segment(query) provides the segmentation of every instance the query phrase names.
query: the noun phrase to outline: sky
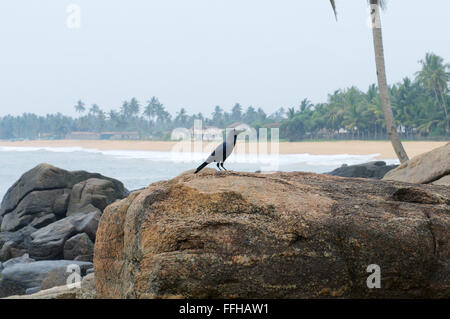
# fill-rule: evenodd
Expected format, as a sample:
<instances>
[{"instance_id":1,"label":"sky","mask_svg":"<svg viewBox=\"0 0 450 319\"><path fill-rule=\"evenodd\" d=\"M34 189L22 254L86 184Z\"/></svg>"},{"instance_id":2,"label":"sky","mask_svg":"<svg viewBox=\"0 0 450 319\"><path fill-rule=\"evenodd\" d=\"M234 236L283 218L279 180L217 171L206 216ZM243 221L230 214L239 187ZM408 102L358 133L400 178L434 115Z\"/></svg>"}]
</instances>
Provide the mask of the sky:
<instances>
[{"instance_id":1,"label":"sky","mask_svg":"<svg viewBox=\"0 0 450 319\"><path fill-rule=\"evenodd\" d=\"M335 21L328 0L70 0L10 0L0 2L0 116L30 112L41 115L58 112L75 116L74 106L80 98L88 107L96 102L104 111L119 108L123 101L136 97L143 105L155 95L173 115L183 106L190 114L201 112L208 116L218 104L228 112L237 101L245 107L261 107L269 114L282 107L297 106L303 98L308 98L315 103L326 102L329 94L340 88L356 86L364 90L376 80L375 66L371 30L368 23L368 12L365 0L337 0L339 20ZM439 0L390 0L386 11L382 14L388 79L389 83L396 83L406 76L412 76L419 68L418 61L428 52L434 52L450 63L450 0Z\"/></svg>"}]
</instances>

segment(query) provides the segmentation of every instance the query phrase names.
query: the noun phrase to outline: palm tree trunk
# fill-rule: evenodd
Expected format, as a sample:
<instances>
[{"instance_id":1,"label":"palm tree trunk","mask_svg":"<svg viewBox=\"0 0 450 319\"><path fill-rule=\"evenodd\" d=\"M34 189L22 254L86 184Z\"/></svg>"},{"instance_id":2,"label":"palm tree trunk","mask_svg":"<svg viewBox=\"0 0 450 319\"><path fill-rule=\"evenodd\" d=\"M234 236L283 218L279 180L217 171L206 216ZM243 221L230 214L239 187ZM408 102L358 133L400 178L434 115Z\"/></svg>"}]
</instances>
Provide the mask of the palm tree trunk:
<instances>
[{"instance_id":1,"label":"palm tree trunk","mask_svg":"<svg viewBox=\"0 0 450 319\"><path fill-rule=\"evenodd\" d=\"M383 44L380 12L379 1L377 0L370 0L373 37L374 46L378 81L379 88L383 111L386 124L386 128L395 152L401 163L405 162L409 159L404 149L397 132L390 102L385 66L384 51Z\"/></svg>"},{"instance_id":2,"label":"palm tree trunk","mask_svg":"<svg viewBox=\"0 0 450 319\"><path fill-rule=\"evenodd\" d=\"M450 122L449 119L448 110L447 112L446 97L444 95L442 90L440 90L440 93L443 104L444 112L445 110L446 120L446 130L448 134L450 132L449 127Z\"/></svg>"}]
</instances>

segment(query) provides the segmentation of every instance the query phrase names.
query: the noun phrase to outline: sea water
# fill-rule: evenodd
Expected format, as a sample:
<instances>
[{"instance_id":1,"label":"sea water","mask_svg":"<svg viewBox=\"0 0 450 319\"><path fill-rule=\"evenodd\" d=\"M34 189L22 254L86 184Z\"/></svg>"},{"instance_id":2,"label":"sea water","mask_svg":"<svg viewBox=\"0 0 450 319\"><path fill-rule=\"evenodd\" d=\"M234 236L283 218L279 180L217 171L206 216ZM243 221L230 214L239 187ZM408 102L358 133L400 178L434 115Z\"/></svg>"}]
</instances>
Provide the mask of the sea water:
<instances>
[{"instance_id":1,"label":"sea water","mask_svg":"<svg viewBox=\"0 0 450 319\"><path fill-rule=\"evenodd\" d=\"M47 163L68 170L82 170L99 173L122 181L128 190L133 190L145 187L154 182L173 178L187 170L194 169L203 162L208 155L207 153L194 153L143 151L119 150L105 150L85 149L78 147L0 147L0 200L9 188L25 172L41 163ZM258 155L232 154L225 163L225 167L230 170L250 172L261 171L270 171L274 169L281 171L299 171L321 173L328 172L345 164L351 165L363 163L375 160L379 154L361 155L351 155L345 154L327 155L294 154L276 155ZM397 163L395 159L385 159L388 164ZM214 164L210 164L209 167L215 168Z\"/></svg>"}]
</instances>

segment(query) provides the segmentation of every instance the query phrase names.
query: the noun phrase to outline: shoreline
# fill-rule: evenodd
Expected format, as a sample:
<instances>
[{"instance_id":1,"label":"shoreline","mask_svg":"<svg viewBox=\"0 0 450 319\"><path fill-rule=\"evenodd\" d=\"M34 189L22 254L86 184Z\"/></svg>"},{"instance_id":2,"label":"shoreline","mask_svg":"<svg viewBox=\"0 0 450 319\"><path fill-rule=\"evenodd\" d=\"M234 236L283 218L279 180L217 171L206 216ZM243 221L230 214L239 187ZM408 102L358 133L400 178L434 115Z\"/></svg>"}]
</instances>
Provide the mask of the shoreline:
<instances>
[{"instance_id":1,"label":"shoreline","mask_svg":"<svg viewBox=\"0 0 450 319\"><path fill-rule=\"evenodd\" d=\"M53 148L74 147L78 147L86 149L111 150L155 151L166 152L170 152L176 147L177 151L189 151L191 148L190 142L164 141L136 141L114 140L38 140L16 141L0 141L0 147L49 147ZM353 140L349 141L300 142L279 142L279 154L294 154L331 155L343 154L356 155L364 155L379 154L376 159L395 159L396 155L389 141L370 141ZM403 144L407 153L410 158L442 146L449 143L444 141L405 141ZM207 150L215 147L218 142L204 142L203 147ZM246 143L246 148L247 152L252 153L256 152L255 147ZM270 152L270 143L267 144Z\"/></svg>"}]
</instances>

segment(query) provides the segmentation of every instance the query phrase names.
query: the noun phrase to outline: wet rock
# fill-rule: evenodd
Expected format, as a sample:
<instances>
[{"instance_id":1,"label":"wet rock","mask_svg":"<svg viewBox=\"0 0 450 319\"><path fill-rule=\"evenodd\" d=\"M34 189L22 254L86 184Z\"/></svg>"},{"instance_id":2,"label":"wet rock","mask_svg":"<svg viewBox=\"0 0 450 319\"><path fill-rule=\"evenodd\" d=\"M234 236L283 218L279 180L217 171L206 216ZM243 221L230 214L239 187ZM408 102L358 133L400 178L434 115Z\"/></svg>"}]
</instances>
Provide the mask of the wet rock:
<instances>
[{"instance_id":1,"label":"wet rock","mask_svg":"<svg viewBox=\"0 0 450 319\"><path fill-rule=\"evenodd\" d=\"M375 162L364 163L366 164L352 165L350 166L345 164L341 167L336 169L331 172L326 173L333 176L348 177L363 178L382 179L385 174L391 170L399 166L397 165L386 165L386 162L382 161L373 161Z\"/></svg>"}]
</instances>

